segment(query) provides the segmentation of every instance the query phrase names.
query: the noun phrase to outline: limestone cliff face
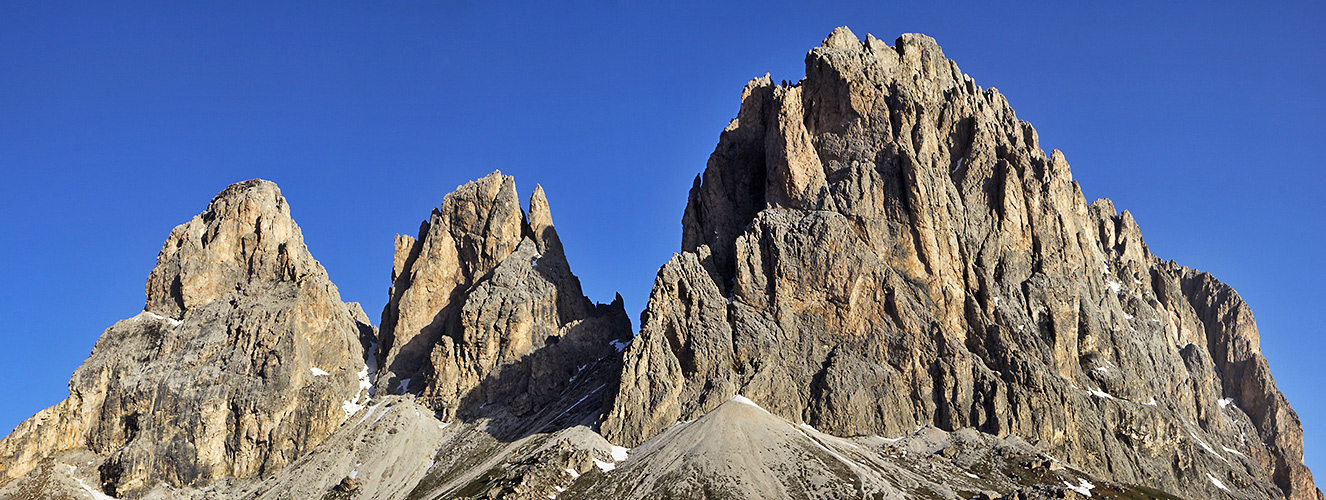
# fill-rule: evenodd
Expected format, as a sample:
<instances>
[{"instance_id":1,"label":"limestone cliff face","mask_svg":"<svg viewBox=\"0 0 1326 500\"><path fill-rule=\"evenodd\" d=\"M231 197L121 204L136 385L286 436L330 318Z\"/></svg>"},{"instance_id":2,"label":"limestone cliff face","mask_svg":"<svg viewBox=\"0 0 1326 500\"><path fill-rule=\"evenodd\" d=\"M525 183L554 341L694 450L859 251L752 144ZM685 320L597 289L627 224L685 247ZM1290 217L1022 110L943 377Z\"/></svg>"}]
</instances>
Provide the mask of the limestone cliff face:
<instances>
[{"instance_id":1,"label":"limestone cliff face","mask_svg":"<svg viewBox=\"0 0 1326 500\"><path fill-rule=\"evenodd\" d=\"M94 453L101 489L112 495L134 499L162 483L172 486L202 486L224 478L244 478L273 474L315 446L346 419L345 404L362 396L360 378L366 375L359 328L350 311L320 264L311 256L276 184L254 179L232 185L214 198L205 212L172 230L148 279L145 311L108 328L71 380L69 398L26 421L0 443L0 483L30 472L39 461L78 451Z\"/></svg>"},{"instance_id":2,"label":"limestone cliff face","mask_svg":"<svg viewBox=\"0 0 1326 500\"><path fill-rule=\"evenodd\" d=\"M618 355L613 343L620 346L630 339L630 325L620 299L609 305L595 305L583 296L578 279L570 271L541 186L534 191L528 220L519 204L513 178L496 172L445 195L443 203L422 226L418 238L397 236L389 303L383 311L380 390L417 393L445 419L453 418L460 409L501 402L518 415L536 411L564 389L587 363Z\"/></svg>"},{"instance_id":3,"label":"limestone cliff face","mask_svg":"<svg viewBox=\"0 0 1326 500\"><path fill-rule=\"evenodd\" d=\"M696 178L683 219L683 250L660 270L635 343L626 351L621 383L601 427L606 438L631 447L742 394L779 416L837 435L903 435L924 424L950 430L970 427L1001 436L1016 435L1075 467L1118 482L1154 486L1192 499L1227 494L1241 498L1321 498L1302 459L1301 426L1269 374L1251 314L1237 294L1208 275L1161 260L1148 251L1131 213L1117 213L1108 200L1086 202L1061 152L1044 153L1030 124L1018 120L1005 98L993 89L980 89L928 36L904 35L891 47L869 35L864 42L842 27L806 56L806 79L793 85L776 85L766 76L746 85L738 117L725 129L704 173Z\"/></svg>"}]
</instances>

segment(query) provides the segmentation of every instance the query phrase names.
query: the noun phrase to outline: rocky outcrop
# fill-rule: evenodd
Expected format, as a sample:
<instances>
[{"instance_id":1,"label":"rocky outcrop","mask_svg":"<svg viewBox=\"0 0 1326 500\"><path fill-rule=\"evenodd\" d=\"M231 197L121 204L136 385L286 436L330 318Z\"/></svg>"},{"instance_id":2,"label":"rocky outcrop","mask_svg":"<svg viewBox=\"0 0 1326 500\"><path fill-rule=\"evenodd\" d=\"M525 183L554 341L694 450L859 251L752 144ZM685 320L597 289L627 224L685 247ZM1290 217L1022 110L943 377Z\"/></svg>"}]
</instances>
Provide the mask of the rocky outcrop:
<instances>
[{"instance_id":1,"label":"rocky outcrop","mask_svg":"<svg viewBox=\"0 0 1326 500\"><path fill-rule=\"evenodd\" d=\"M148 279L145 311L106 329L86 362L72 375L69 398L24 422L0 443L0 482L27 474L44 458L81 451L90 452L98 469L97 490L132 499L163 483L170 486L202 486L224 478L246 478L273 474L313 448L348 417L343 407L362 396L365 373L359 327L323 268L310 254L277 186L261 179L232 184L212 200L206 211L171 232ZM77 468L87 467L81 456Z\"/></svg>"},{"instance_id":2,"label":"rocky outcrop","mask_svg":"<svg viewBox=\"0 0 1326 500\"><path fill-rule=\"evenodd\" d=\"M1266 370L1251 313L1233 291L1208 276L1151 255L1131 214L1119 214L1107 200L1087 204L1060 151L1044 152L1031 125L1018 119L1002 94L978 86L926 35L902 35L892 47L869 35L863 41L842 27L806 56L806 79L778 86L767 75L746 84L738 116L723 132L703 174L696 178L683 218L682 251L660 270L638 336L624 356L622 379L601 429L615 443L633 447L742 393L774 414L837 436L901 435L928 424L950 432L969 427L1000 436L1018 436L1080 470L1121 483L1151 485L1184 497L1321 498L1302 462L1301 426Z\"/></svg>"},{"instance_id":3,"label":"rocky outcrop","mask_svg":"<svg viewBox=\"0 0 1326 500\"><path fill-rule=\"evenodd\" d=\"M534 191L528 220L519 204L513 179L496 172L446 195L442 204L422 226L418 237L398 236L389 302L383 312L380 356L384 369L378 377L379 389L417 393L445 419L451 419L460 409L499 403L520 415L536 411L557 396L587 363L615 356L630 338L630 325L619 296L611 305L595 305L583 296L578 279L570 271L541 186Z\"/></svg>"}]
</instances>

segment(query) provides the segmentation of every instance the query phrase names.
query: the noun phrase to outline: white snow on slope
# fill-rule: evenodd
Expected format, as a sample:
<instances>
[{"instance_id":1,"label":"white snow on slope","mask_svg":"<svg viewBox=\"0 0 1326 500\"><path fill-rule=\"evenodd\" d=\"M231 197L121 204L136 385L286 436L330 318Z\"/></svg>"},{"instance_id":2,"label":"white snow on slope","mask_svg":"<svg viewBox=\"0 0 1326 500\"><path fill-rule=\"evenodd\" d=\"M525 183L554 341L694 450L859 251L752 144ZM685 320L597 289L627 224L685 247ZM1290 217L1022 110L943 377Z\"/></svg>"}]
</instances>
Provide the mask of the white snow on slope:
<instances>
[{"instance_id":1,"label":"white snow on slope","mask_svg":"<svg viewBox=\"0 0 1326 500\"><path fill-rule=\"evenodd\" d=\"M620 462L625 461L628 457L629 452L629 448L613 445L611 448L611 453L612 457L615 462Z\"/></svg>"},{"instance_id":2,"label":"white snow on slope","mask_svg":"<svg viewBox=\"0 0 1326 500\"><path fill-rule=\"evenodd\" d=\"M735 402L749 405L758 408L762 411L768 412L757 404L751 400L739 394L735 396L730 400Z\"/></svg>"},{"instance_id":3,"label":"white snow on slope","mask_svg":"<svg viewBox=\"0 0 1326 500\"><path fill-rule=\"evenodd\" d=\"M1088 392L1094 396L1099 397L1105 399L1114 399L1114 397L1108 393L1104 392L1104 391L1089 387Z\"/></svg>"},{"instance_id":4,"label":"white snow on slope","mask_svg":"<svg viewBox=\"0 0 1326 500\"><path fill-rule=\"evenodd\" d=\"M324 370L317 367L312 367L310 370L313 376L317 377L318 376L327 376L331 374Z\"/></svg>"},{"instance_id":5,"label":"white snow on slope","mask_svg":"<svg viewBox=\"0 0 1326 500\"><path fill-rule=\"evenodd\" d=\"M1218 488L1225 491L1229 491L1229 489L1219 480L1209 473L1206 474L1211 483Z\"/></svg>"},{"instance_id":6,"label":"white snow on slope","mask_svg":"<svg viewBox=\"0 0 1326 500\"><path fill-rule=\"evenodd\" d=\"M173 326L179 326L182 322L182 321L166 317L145 310L129 319L136 322L141 321L144 319L151 319L161 321L165 321L169 323Z\"/></svg>"},{"instance_id":7,"label":"white snow on slope","mask_svg":"<svg viewBox=\"0 0 1326 500\"><path fill-rule=\"evenodd\" d=\"M1072 490L1087 497L1091 497L1092 495L1091 490L1095 488L1095 486L1083 478L1079 478L1080 484L1075 486L1065 480L1064 483L1067 488Z\"/></svg>"},{"instance_id":8,"label":"white snow on slope","mask_svg":"<svg viewBox=\"0 0 1326 500\"><path fill-rule=\"evenodd\" d=\"M613 445L610 450L612 462L601 461L597 459L593 459L596 466L606 473L615 469L617 463L627 460L630 449L625 447ZM572 472L573 477L578 476L568 468L568 472Z\"/></svg>"},{"instance_id":9,"label":"white snow on slope","mask_svg":"<svg viewBox=\"0 0 1326 500\"><path fill-rule=\"evenodd\" d=\"M1217 452L1204 441L1196 436L1193 432L1190 431L1190 436L1205 450L1220 459L1226 462L1230 462L1227 458Z\"/></svg>"},{"instance_id":10,"label":"white snow on slope","mask_svg":"<svg viewBox=\"0 0 1326 500\"><path fill-rule=\"evenodd\" d=\"M73 477L76 470L76 466L65 464L69 469L68 473L70 477L75 479L79 486L91 496L95 500L116 500L115 498L105 494L102 492L87 485L82 478Z\"/></svg>"},{"instance_id":11,"label":"white snow on slope","mask_svg":"<svg viewBox=\"0 0 1326 500\"><path fill-rule=\"evenodd\" d=\"M365 405L360 404L347 400L343 401L342 408L346 414L345 418L348 419L364 407Z\"/></svg>"},{"instance_id":12,"label":"white snow on slope","mask_svg":"<svg viewBox=\"0 0 1326 500\"><path fill-rule=\"evenodd\" d=\"M1122 285L1119 281L1109 280L1107 282L1107 286L1112 292L1116 294L1120 294Z\"/></svg>"}]
</instances>

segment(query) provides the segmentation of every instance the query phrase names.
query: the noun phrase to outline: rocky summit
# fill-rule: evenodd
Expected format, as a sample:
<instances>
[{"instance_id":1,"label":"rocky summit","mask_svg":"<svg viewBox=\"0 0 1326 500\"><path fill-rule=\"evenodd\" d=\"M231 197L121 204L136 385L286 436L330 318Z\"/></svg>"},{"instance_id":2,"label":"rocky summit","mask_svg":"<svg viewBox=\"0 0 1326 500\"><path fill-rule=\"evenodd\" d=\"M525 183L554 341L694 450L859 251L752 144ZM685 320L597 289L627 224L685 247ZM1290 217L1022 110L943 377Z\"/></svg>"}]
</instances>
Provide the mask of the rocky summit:
<instances>
[{"instance_id":1,"label":"rocky summit","mask_svg":"<svg viewBox=\"0 0 1326 500\"><path fill-rule=\"evenodd\" d=\"M766 76L746 84L739 114L724 131L704 173L696 178L683 218L682 249L660 272L602 430L609 440L635 446L663 433L676 421L696 419L739 393L782 417L837 436L898 436L922 425L952 431L970 427L997 436L1017 436L1080 470L1125 483L1153 485L1187 498L1252 497L1320 498L1302 459L1302 430L1257 348L1258 334L1247 307L1231 289L1203 273L1161 260L1148 251L1133 217L1105 200L1086 202L1061 152L1043 152L1031 124L1018 120L1005 98L993 89L981 89L926 35L902 35L893 47L840 27L806 57L806 79L791 85L776 85Z\"/></svg>"},{"instance_id":2,"label":"rocky summit","mask_svg":"<svg viewBox=\"0 0 1326 500\"><path fill-rule=\"evenodd\" d=\"M70 397L24 422L0 443L0 478L9 481L54 463L67 464L79 483L111 496L138 498L149 492L205 486L224 480L262 477L282 469L305 454L347 420L346 407L367 396L361 328L350 312L358 306L344 304L322 266L311 256L276 184L254 179L228 187L211 201L206 211L172 230L145 285L148 299L142 312L107 329L69 383ZM59 497L53 491L36 497Z\"/></svg>"},{"instance_id":3,"label":"rocky summit","mask_svg":"<svg viewBox=\"0 0 1326 500\"><path fill-rule=\"evenodd\" d=\"M512 178L496 172L446 194L414 236L398 235L379 332L356 304L346 304L306 247L277 186L257 179L229 186L198 217L172 230L148 279L145 311L108 328L70 382L70 398L31 417L0 442L0 498L535 499L1005 498L1323 499L1303 461L1302 425L1271 377L1251 311L1235 292L1212 276L1151 254L1132 215L1106 200L1086 201L1060 151L1047 152L998 91L979 87L925 35L907 34L890 44L840 27L806 55L806 77L792 84L756 77L742 89L740 107L688 195L680 250L660 270L635 334L619 297L609 305L586 299L568 261L541 186L523 209Z\"/></svg>"}]
</instances>

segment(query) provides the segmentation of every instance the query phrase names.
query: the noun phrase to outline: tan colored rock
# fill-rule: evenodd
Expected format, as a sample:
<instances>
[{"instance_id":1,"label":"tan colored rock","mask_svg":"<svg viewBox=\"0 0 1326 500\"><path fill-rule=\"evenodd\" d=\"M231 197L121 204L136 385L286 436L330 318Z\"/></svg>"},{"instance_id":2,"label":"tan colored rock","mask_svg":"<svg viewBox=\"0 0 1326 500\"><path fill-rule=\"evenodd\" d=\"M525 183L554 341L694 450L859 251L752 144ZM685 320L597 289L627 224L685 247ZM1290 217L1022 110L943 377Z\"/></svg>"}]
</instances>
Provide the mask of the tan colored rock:
<instances>
[{"instance_id":1,"label":"tan colored rock","mask_svg":"<svg viewBox=\"0 0 1326 500\"><path fill-rule=\"evenodd\" d=\"M683 218L682 253L661 269L638 337L624 356L622 382L601 427L608 439L630 447L712 410L734 394L742 394L779 416L840 436L897 435L928 424L947 430L973 428L1000 436L1018 436L1074 467L1120 483L1154 486L1189 499L1220 494L1205 474L1228 479L1238 497L1320 499L1301 457L1301 427L1264 366L1250 312L1230 289L1203 274L1162 261L1148 251L1132 213L1119 214L1108 200L1087 204L1061 152L1042 150L1036 133L995 89L982 90L926 35L902 35L892 47L840 27L806 56L806 79L789 86L775 85L768 75L746 84L738 117L724 130L703 174L696 178Z\"/></svg>"},{"instance_id":2,"label":"tan colored rock","mask_svg":"<svg viewBox=\"0 0 1326 500\"><path fill-rule=\"evenodd\" d=\"M517 198L513 178L495 172L479 180L466 184L444 198L443 203L422 226L417 241L398 235L390 299L382 317L380 361L383 367L378 379L379 390L396 390L402 381L418 377L426 366L432 349L441 339L446 320L458 313L460 294L486 274L516 248L524 234L524 217Z\"/></svg>"},{"instance_id":3,"label":"tan colored rock","mask_svg":"<svg viewBox=\"0 0 1326 500\"><path fill-rule=\"evenodd\" d=\"M391 299L382 316L382 352L385 369L378 377L379 390L416 392L446 420L465 407L481 408L495 402L519 415L534 412L553 399L587 363L618 356L616 347L630 340L630 325L619 298L611 305L595 305L583 296L578 279L570 271L541 186L531 197L528 221L517 200L513 179L497 172L451 192L421 231L419 240L398 237Z\"/></svg>"},{"instance_id":4,"label":"tan colored rock","mask_svg":"<svg viewBox=\"0 0 1326 500\"><path fill-rule=\"evenodd\" d=\"M530 210L529 221L531 236L537 245L538 253L546 253L563 254L563 248L552 222L550 209L543 189L541 185L537 185L529 203Z\"/></svg>"},{"instance_id":5,"label":"tan colored rock","mask_svg":"<svg viewBox=\"0 0 1326 500\"><path fill-rule=\"evenodd\" d=\"M69 450L88 450L99 458L98 488L112 495L135 499L159 485L202 486L224 478L245 478L275 473L308 451L346 419L343 402L361 397L359 377L365 371L358 327L321 265L311 257L277 187L268 181L254 180L233 184L212 200L205 212L171 232L148 279L146 310L105 330L87 361L71 377L69 398L26 421L0 443L0 481L24 475L41 459Z\"/></svg>"}]
</instances>

